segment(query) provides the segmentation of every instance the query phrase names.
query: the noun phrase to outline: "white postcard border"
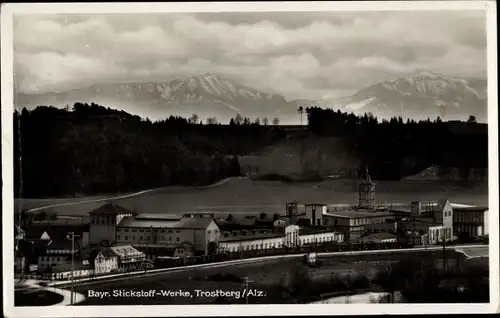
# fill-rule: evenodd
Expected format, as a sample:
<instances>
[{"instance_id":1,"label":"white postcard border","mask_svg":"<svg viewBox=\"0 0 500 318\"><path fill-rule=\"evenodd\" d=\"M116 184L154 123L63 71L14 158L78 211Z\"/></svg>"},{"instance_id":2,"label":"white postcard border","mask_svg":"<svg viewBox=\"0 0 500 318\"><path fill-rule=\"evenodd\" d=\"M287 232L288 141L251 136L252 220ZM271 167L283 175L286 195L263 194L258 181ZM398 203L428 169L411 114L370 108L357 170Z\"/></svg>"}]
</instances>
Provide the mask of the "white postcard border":
<instances>
[{"instance_id":1,"label":"white postcard border","mask_svg":"<svg viewBox=\"0 0 500 318\"><path fill-rule=\"evenodd\" d=\"M490 304L381 304L261 305L188 305L138 306L14 307L14 280L12 268L13 260L14 235L13 217L3 217L3 288L4 314L8 317L89 317L176 316L195 316L232 315L245 316L268 315L334 315L411 314L493 313L499 311L499 232L498 173L498 133L497 54L496 5L495 1L417 1L353 2L278 2L196 3L58 3L1 4L1 76L2 92L1 96L2 136L2 199L3 211L14 211L13 170L13 32L12 28L13 14L43 14L78 13L82 14L113 13L135 13L158 12L214 12L319 11L327 10L344 11L405 11L418 10L422 11L449 10L486 10L487 14L488 95L489 150L489 185L490 285Z\"/></svg>"}]
</instances>

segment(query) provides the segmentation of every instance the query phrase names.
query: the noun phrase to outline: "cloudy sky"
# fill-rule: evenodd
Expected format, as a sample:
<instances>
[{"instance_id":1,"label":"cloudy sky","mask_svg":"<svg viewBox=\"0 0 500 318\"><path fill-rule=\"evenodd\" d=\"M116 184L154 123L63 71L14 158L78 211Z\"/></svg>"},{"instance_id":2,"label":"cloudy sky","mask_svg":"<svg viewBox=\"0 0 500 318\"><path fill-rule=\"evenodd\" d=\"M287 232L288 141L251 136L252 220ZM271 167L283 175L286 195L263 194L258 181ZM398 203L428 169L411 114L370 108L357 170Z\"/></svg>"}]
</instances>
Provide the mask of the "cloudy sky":
<instances>
[{"instance_id":1,"label":"cloudy sky","mask_svg":"<svg viewBox=\"0 0 500 318\"><path fill-rule=\"evenodd\" d=\"M291 98L318 98L324 96L343 96L377 82L405 75L418 68L424 68L449 76L486 78L486 32L484 12L474 11L428 12L303 12L168 14L72 15L19 15L14 17L14 49L16 90L20 92L30 93L67 90L104 82L159 82L208 73L216 73L245 85L265 91L279 93Z\"/></svg>"}]
</instances>

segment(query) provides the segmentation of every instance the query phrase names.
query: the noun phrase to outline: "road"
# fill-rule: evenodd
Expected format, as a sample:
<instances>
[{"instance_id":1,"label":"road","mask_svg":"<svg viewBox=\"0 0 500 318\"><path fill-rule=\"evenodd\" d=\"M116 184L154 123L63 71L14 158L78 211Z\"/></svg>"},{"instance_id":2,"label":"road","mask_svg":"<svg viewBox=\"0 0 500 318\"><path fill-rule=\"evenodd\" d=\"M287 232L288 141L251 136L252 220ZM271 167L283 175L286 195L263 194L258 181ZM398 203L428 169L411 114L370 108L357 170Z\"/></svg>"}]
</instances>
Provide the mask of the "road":
<instances>
[{"instance_id":1,"label":"road","mask_svg":"<svg viewBox=\"0 0 500 318\"><path fill-rule=\"evenodd\" d=\"M489 246L479 245L478 246L464 247L456 248L457 252L459 252L463 254L468 258L481 258L488 257L489 255Z\"/></svg>"},{"instance_id":2,"label":"road","mask_svg":"<svg viewBox=\"0 0 500 318\"><path fill-rule=\"evenodd\" d=\"M255 288L266 294L272 294L276 287L286 282L289 278L289 274L298 266L304 266L300 257L296 258L278 259L269 259L247 264L220 264L216 267L206 268L185 268L170 272L156 273L149 275L122 278L109 281L94 282L77 286L76 291L88 297L81 305L117 305L121 304L138 305L181 304L207 304L214 303L215 298L196 296L196 290L203 291L213 291L220 290L236 292L242 290L242 282L221 281L211 278L212 275L221 274L228 274L234 277L248 277L251 282L250 288ZM389 252L375 255L366 253L358 255L320 255L319 259L323 261L320 268L309 268L309 273L312 279L323 279L331 277L333 274L338 275L361 273L369 277L373 277L377 271L391 263L406 259L417 260L422 259L439 260L443 251L437 250L408 253ZM154 290L158 293L154 296L142 297L124 297L119 295L120 291L145 291ZM178 295L174 297L161 295L161 291L188 291L195 297L185 297ZM464 256L450 249L446 253L448 259L459 266L459 260L463 260ZM265 298L256 301L266 303ZM92 295L100 295L100 297L92 297Z\"/></svg>"},{"instance_id":3,"label":"road","mask_svg":"<svg viewBox=\"0 0 500 318\"><path fill-rule=\"evenodd\" d=\"M139 196L146 194L154 193L162 190L169 189L174 189L175 187L168 186L170 187L165 187L145 190L126 194L121 195L109 196L104 196L92 197L89 199L46 199L49 201L53 200L54 201L60 200L65 202L50 204L34 208L28 209L27 212L35 212L50 208L67 206L103 202L107 202L110 200L116 200L127 199ZM231 178L226 178L215 183L210 185L195 187L198 188L205 188L207 189L223 185L231 181L231 180L246 179L242 177L229 177ZM43 202L44 199L37 200ZM37 201L36 199L32 200Z\"/></svg>"}]
</instances>

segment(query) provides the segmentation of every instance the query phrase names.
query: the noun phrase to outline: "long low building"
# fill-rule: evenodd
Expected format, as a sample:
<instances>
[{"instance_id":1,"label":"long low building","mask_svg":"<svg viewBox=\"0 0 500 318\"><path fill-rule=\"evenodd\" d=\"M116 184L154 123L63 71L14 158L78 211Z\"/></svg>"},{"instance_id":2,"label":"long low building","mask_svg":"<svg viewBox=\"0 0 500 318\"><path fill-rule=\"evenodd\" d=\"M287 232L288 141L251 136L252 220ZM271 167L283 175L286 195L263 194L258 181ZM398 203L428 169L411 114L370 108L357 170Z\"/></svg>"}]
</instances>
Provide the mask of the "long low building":
<instances>
[{"instance_id":1,"label":"long low building","mask_svg":"<svg viewBox=\"0 0 500 318\"><path fill-rule=\"evenodd\" d=\"M343 233L321 228L302 228L296 225L290 225L286 227L284 232L278 233L267 233L249 234L245 236L231 237L221 237L218 248L218 253L230 252L234 252L254 250L263 250L276 248L302 246L302 245L315 244L323 244L329 242L344 242L344 237Z\"/></svg>"},{"instance_id":2,"label":"long low building","mask_svg":"<svg viewBox=\"0 0 500 318\"><path fill-rule=\"evenodd\" d=\"M261 234L249 235L245 237L243 236L232 238L234 237L224 237L220 239L218 249L218 253L231 252L235 252L253 250L263 250L268 249L279 248L283 247L284 239L284 235L276 233L278 234Z\"/></svg>"},{"instance_id":3,"label":"long low building","mask_svg":"<svg viewBox=\"0 0 500 318\"><path fill-rule=\"evenodd\" d=\"M344 241L357 241L365 232L365 225L372 224L378 224L385 223L387 219L394 215L389 212L364 209L352 210L354 209L346 210L340 210L336 211L334 210L327 209L319 216L316 215L316 225L330 227L344 234ZM306 208L306 214L308 210L309 204ZM314 215L310 215L312 220Z\"/></svg>"},{"instance_id":4,"label":"long low building","mask_svg":"<svg viewBox=\"0 0 500 318\"><path fill-rule=\"evenodd\" d=\"M316 244L322 244L328 242L344 242L344 234L341 232L337 232L326 229L318 228L303 228L299 230L299 245Z\"/></svg>"}]
</instances>

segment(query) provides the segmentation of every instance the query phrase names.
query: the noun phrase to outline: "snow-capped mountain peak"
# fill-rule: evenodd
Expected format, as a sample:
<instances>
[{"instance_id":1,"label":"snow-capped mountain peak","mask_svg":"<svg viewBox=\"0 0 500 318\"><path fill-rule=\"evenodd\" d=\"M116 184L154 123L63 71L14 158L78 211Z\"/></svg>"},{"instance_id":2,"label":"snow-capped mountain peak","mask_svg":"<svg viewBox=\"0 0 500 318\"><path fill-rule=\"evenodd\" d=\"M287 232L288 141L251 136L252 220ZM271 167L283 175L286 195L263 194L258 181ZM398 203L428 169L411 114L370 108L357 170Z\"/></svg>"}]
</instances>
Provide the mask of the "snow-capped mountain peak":
<instances>
[{"instance_id":1,"label":"snow-capped mountain peak","mask_svg":"<svg viewBox=\"0 0 500 318\"><path fill-rule=\"evenodd\" d=\"M341 106L344 110L359 113L371 112L383 117L393 116L422 117L439 117L445 118L450 116L459 117L467 116L472 114L478 117L485 116L486 112L486 80L469 80L447 77L425 69L417 69L408 76L377 83L359 91L349 98L342 101Z\"/></svg>"},{"instance_id":2,"label":"snow-capped mountain peak","mask_svg":"<svg viewBox=\"0 0 500 318\"><path fill-rule=\"evenodd\" d=\"M409 77L413 78L430 79L444 78L440 75L431 71L421 68L420 69L416 69L412 75Z\"/></svg>"},{"instance_id":3,"label":"snow-capped mountain peak","mask_svg":"<svg viewBox=\"0 0 500 318\"><path fill-rule=\"evenodd\" d=\"M283 96L262 92L235 82L213 73L206 73L201 75L194 76L184 79L178 79L166 82L96 84L89 87L60 93L36 94L16 94L16 103L17 107L44 105L64 106L76 102L93 102L105 104L122 105L127 104L145 108L164 109L166 115L175 114L183 115L197 113L202 117L216 116L217 114L227 116L234 116L237 111L243 115L256 117L261 116L273 116L280 113L295 113L296 107L295 103L287 101Z\"/></svg>"}]
</instances>

